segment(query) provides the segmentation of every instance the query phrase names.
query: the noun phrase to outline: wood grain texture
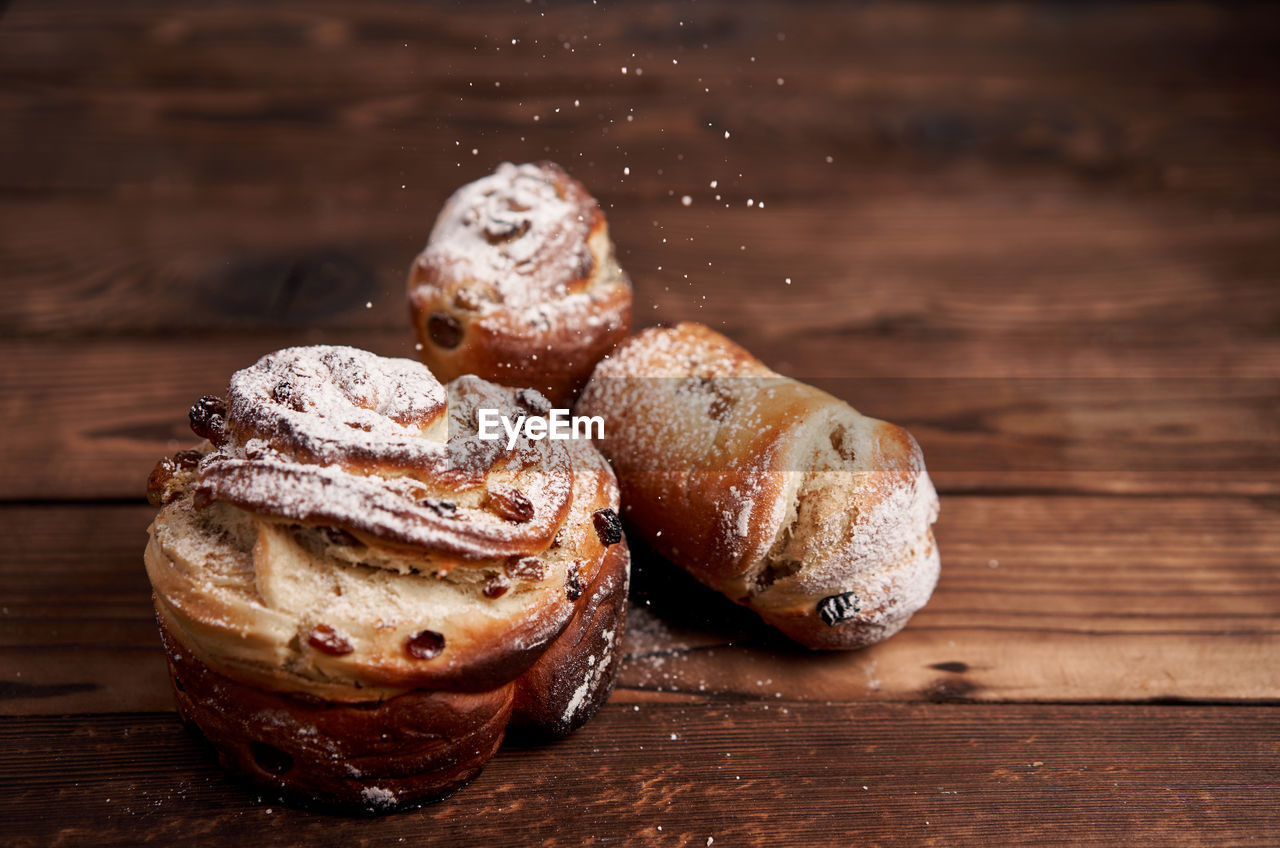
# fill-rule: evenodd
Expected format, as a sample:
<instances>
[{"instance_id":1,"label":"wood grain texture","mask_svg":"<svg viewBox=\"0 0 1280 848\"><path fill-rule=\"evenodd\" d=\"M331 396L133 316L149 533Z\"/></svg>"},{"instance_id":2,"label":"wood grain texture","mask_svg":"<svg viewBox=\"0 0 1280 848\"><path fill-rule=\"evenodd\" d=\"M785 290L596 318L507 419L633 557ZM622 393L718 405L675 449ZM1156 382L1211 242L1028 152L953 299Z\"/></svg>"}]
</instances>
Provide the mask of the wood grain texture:
<instances>
[{"instance_id":1,"label":"wood grain texture","mask_svg":"<svg viewBox=\"0 0 1280 848\"><path fill-rule=\"evenodd\" d=\"M802 348L757 333L738 337L769 364L818 384L868 414L906 426L921 443L932 477L941 491L1043 491L1272 494L1280 492L1280 378L1164 378L1051 376L1023 377L886 377L862 353L875 345L836 339ZM10 435L0 446L0 499L140 498L148 474L158 458L195 443L185 420L188 407L202 394L223 393L230 374L280 346L317 342L354 344L387 355L414 355L408 328L398 332L293 331L243 337L104 339L83 345L51 339L0 342L0 428ZM941 345L918 349L918 357L992 356L1000 347L991 343ZM832 357L858 366L859 374L829 374Z\"/></svg>"},{"instance_id":2,"label":"wood grain texture","mask_svg":"<svg viewBox=\"0 0 1280 848\"><path fill-rule=\"evenodd\" d=\"M403 326L402 278L447 193L506 158L558 157L602 198L645 317L691 317L801 345L800 369L833 363L809 339L845 347L863 336L889 336L899 373L999 376L1012 373L1274 375L1280 356L1276 330L1280 167L1274 154L1277 16L1191 4L1162 5L1157 28L1132 8L897 5L660 3L628 11L556 4L535 14L515 1L473 9L457 4L274 5L248 17L234 9L118 9L17 3L0 35L0 73L9 120L0 130L0 251L11 284L0 295L0 327L12 334L119 333L267 329L391 330ZM941 336L956 350L973 341L996 343L984 361L958 353L944 370L902 354Z\"/></svg>"},{"instance_id":3,"label":"wood grain texture","mask_svg":"<svg viewBox=\"0 0 1280 848\"><path fill-rule=\"evenodd\" d=\"M663 560L636 548L631 618L615 703L679 696L832 701L1141 701L1280 702L1280 675L1273 659L1280 650L1280 529L1275 498L944 497L938 537L943 559L942 579L931 602L898 637L860 652L818 654L795 648L744 610L697 584ZM141 556L150 507L44 506L0 508L0 535L17 540L0 557L0 658L7 669L0 714L112 712L172 709Z\"/></svg>"},{"instance_id":4,"label":"wood grain texture","mask_svg":"<svg viewBox=\"0 0 1280 848\"><path fill-rule=\"evenodd\" d=\"M712 703L610 706L578 733L552 746L501 750L472 785L435 806L370 822L307 814L264 802L227 780L172 715L0 719L0 809L14 845L187 845L404 844L577 846L582 844L707 846L900 845L1190 845L1221 846L1273 844L1280 839L1280 786L1273 761L1280 733L1276 710L1252 708L901 705Z\"/></svg>"},{"instance_id":5,"label":"wood grain texture","mask_svg":"<svg viewBox=\"0 0 1280 848\"><path fill-rule=\"evenodd\" d=\"M1264 4L1113 3L565 2L134 2L0 0L0 560L0 842L21 845L231 844L736 845L1280 845L1280 676L1280 110L1280 11ZM818 656L789 647L740 610L643 551L636 552L632 626L617 693L594 723L556 746L504 750L470 789L430 809L373 822L310 815L263 803L228 781L173 716L140 556L151 509L140 505L144 478L157 457L190 444L185 408L264 353L287 344L340 343L411 356L403 279L446 195L500 160L557 159L598 195L636 289L637 326L692 317L728 333L767 362L916 433L942 495L942 580L930 605L895 639L862 653Z\"/></svg>"}]
</instances>

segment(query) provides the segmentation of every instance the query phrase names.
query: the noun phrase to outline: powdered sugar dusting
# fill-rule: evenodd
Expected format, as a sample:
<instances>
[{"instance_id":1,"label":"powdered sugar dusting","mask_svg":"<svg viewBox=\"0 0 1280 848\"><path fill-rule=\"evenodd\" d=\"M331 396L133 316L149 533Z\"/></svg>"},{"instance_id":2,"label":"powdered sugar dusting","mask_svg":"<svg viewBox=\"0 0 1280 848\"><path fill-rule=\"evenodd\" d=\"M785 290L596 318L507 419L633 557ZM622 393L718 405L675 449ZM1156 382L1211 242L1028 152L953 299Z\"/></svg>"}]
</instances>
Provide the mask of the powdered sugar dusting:
<instances>
[{"instance_id":1,"label":"powdered sugar dusting","mask_svg":"<svg viewBox=\"0 0 1280 848\"><path fill-rule=\"evenodd\" d=\"M473 559L534 553L549 545L569 503L573 476L568 450L560 442L522 438L509 450L501 440L479 440L475 429L476 409L483 404L514 418L525 413L513 391L466 376L451 383L448 395L422 363L384 358L348 347L285 348L232 376L228 401L228 440L200 463L199 486L208 496L260 513L305 523L339 527L398 544L411 545ZM534 508L531 519L517 523L495 512L484 487L491 475L520 490Z\"/></svg>"},{"instance_id":2,"label":"powdered sugar dusting","mask_svg":"<svg viewBox=\"0 0 1280 848\"><path fill-rule=\"evenodd\" d=\"M493 174L463 186L450 197L436 222L419 264L434 269L442 278L483 281L485 288L471 293L479 312L502 306L513 310L546 303L549 297L561 298L569 293L569 285L589 275L593 262L588 239L595 224L603 218L596 203L581 185L551 163L513 165L503 162Z\"/></svg>"}]
</instances>

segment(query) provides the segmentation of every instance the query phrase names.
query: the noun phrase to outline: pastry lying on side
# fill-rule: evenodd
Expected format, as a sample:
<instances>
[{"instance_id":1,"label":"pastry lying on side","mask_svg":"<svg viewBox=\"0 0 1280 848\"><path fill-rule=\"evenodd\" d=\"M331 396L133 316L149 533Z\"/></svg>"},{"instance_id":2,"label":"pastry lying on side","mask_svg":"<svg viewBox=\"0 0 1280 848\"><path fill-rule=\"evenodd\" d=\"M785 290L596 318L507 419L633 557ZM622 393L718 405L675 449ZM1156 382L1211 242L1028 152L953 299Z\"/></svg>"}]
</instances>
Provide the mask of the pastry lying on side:
<instances>
[{"instance_id":1,"label":"pastry lying on side","mask_svg":"<svg viewBox=\"0 0 1280 848\"><path fill-rule=\"evenodd\" d=\"M417 361L381 358L349 347L308 347L277 351L231 377L227 398L205 397L191 409L192 429L207 442L159 463L148 484L149 496L161 509L152 525L145 559L180 714L214 744L224 765L260 788L294 803L372 814L413 806L451 792L472 778L498 747L509 722L548 736L567 733L587 720L608 696L624 624L629 558L617 521L618 488L606 463L588 442L479 440L475 425L477 408L494 408L511 417L546 412L542 396L463 376L445 388Z\"/></svg>"},{"instance_id":2,"label":"pastry lying on side","mask_svg":"<svg viewBox=\"0 0 1280 848\"><path fill-rule=\"evenodd\" d=\"M576 413L605 417L605 439L598 444L618 475L627 523L653 548L704 583L752 610L791 638L813 649L858 648L895 634L928 601L939 575L939 557L931 529L939 504L916 441L901 427L864 416L832 395L773 372L732 341L697 323L682 323L670 328L652 328L627 341L599 366L578 402Z\"/></svg>"},{"instance_id":3,"label":"pastry lying on side","mask_svg":"<svg viewBox=\"0 0 1280 848\"><path fill-rule=\"evenodd\" d=\"M630 332L631 283L618 264L602 210L584 186L552 162L501 165L495 173L459 188L444 205L422 253L414 261L408 280L409 303L423 361L441 380L471 373L503 385L536 388L558 407L570 404L599 360Z\"/></svg>"}]
</instances>

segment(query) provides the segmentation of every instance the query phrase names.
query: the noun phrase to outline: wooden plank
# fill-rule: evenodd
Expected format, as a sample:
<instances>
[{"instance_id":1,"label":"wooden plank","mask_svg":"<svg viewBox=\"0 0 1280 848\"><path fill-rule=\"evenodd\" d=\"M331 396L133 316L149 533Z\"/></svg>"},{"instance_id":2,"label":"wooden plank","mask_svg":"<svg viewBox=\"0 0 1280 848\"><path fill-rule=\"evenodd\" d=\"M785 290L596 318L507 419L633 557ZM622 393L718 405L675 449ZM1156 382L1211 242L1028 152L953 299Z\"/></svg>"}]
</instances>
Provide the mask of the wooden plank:
<instances>
[{"instance_id":1,"label":"wooden plank","mask_svg":"<svg viewBox=\"0 0 1280 848\"><path fill-rule=\"evenodd\" d=\"M628 703L686 695L781 699L908 701L1280 701L1280 674L1273 660L1280 648L1280 535L1275 498L945 497L938 538L943 557L942 579L931 602L902 633L881 645L856 653L814 654L789 646L741 610L637 547L629 638L615 702ZM0 556L0 667L5 669L0 715L169 710L171 702L140 557L152 511L145 506L0 507L0 534L11 541Z\"/></svg>"},{"instance_id":2,"label":"wooden plank","mask_svg":"<svg viewBox=\"0 0 1280 848\"><path fill-rule=\"evenodd\" d=\"M632 198L609 210L620 253L635 280L638 322L687 319L777 338L816 333L828 344L899 337L898 373L919 373L907 351L931 335L960 348L973 339L998 343L979 372L950 363L943 373L970 376L1045 373L1093 376L1167 374L1274 375L1280 366L1280 344L1268 320L1280 303L1275 277L1280 214L1242 214L1225 221L1201 208L1171 210L1162 202L1126 201L1079 190L1056 191L1047 201L993 180L979 195L938 195L915 189L876 194L859 190L839 200L782 199L766 213ZM317 221L314 200L279 187L250 193L217 190L167 198L40 195L7 199L1 206L0 250L9 284L0 293L0 328L10 335L245 330L397 331L407 327L404 278L437 210L440 198L406 208L403 198L353 198ZM482 170L436 178L433 194L443 194ZM1038 341L1046 346L1001 358L1000 342L1026 345ZM819 360L848 374L855 359Z\"/></svg>"},{"instance_id":3,"label":"wooden plank","mask_svg":"<svg viewBox=\"0 0 1280 848\"><path fill-rule=\"evenodd\" d=\"M918 373L898 379L903 343L845 337L822 340L811 333L783 338L741 333L739 339L773 365L819 384L865 412L907 426L920 441L935 484L943 491L1044 491L1273 494L1280 491L1280 378L1079 377L1043 374L1026 377L952 377ZM158 459L194 442L185 420L190 403L205 393L222 393L231 373L279 346L320 342L356 344L386 355L413 356L408 328L401 332L344 333L306 330L230 337L99 339L76 345L53 339L0 342L0 428L7 436L0 448L0 498L11 500L63 498L141 498L147 474ZM974 338L964 343L935 339L912 349L914 367L998 357L999 344ZM819 364L842 353L861 370L858 376L831 373ZM1029 339L1004 348L1010 360L1045 346Z\"/></svg>"},{"instance_id":4,"label":"wooden plank","mask_svg":"<svg viewBox=\"0 0 1280 848\"><path fill-rule=\"evenodd\" d=\"M7 101L25 120L0 137L0 152L17 142L37 157L10 172L9 183L97 188L151 182L158 162L250 184L272 181L314 185L317 165L326 183L368 184L368 175L429 162L433 173L449 170L478 143L486 157L527 150L568 153L613 176L636 146L642 163L661 162L667 177L700 186L707 161L726 161L726 172L815 192L833 191L821 154L835 154L853 173L874 174L886 163L924 168L994 162L1014 171L1056 170L1082 180L1217 194L1245 191L1237 163L1220 155L1224 142L1249 161L1259 199L1280 175L1268 133L1277 124L1268 107L1275 70L1266 60L1280 38L1276 16L1265 8L1230 11L1203 4L1161 4L1158 27L1140 6L1099 7L1082 14L1066 3L1020 9L986 2L941 9L930 3L861 7L838 4L717 3L594 9L567 3L537 12L447 7L448 13L425 13L414 3L280 4L253 11L150 4L104 10L87 3L21 4L7 15L0 74L13 82ZM61 130L90 124L103 157L79 157L83 140ZM587 156L580 140L590 135L601 140ZM1256 132L1233 132L1245 120Z\"/></svg>"},{"instance_id":5,"label":"wooden plank","mask_svg":"<svg viewBox=\"0 0 1280 848\"><path fill-rule=\"evenodd\" d=\"M1280 16L1186 4L1163 8L1158 28L1133 9L1101 7L1081 15L973 3L960 8L754 5L751 17L724 3L599 10L555 8L507 19L518 43L497 36L492 10L425 15L414 7L382 2L351 8L282 4L254 13L165 6L160 12L63 4L56 13L21 3L6 19L0 63L8 121L0 129L0 250L11 285L0 292L0 327L9 332L280 328L400 328L404 270L448 191L505 158L559 156L603 198L647 315L666 320L684 316L779 333L1010 333L1051 342L1044 354L1132 369L1124 357L1176 334L1184 363L1273 375L1279 355L1269 316L1276 310L1279 157L1275 156L1270 56L1280 38ZM649 65L645 77L619 74L619 56ZM1214 63L1187 61L1211 49Z\"/></svg>"},{"instance_id":6,"label":"wooden plank","mask_svg":"<svg viewBox=\"0 0 1280 848\"><path fill-rule=\"evenodd\" d=\"M609 706L586 727L556 745L501 750L472 785L433 807L375 820L355 820L300 812L267 802L226 779L174 717L153 715L8 719L0 721L0 807L9 844L184 845L386 844L513 845L580 845L587 841L618 845L749 846L840 844L911 845L1248 845L1280 841L1280 789L1273 756L1280 741L1280 722L1274 709L1165 707L774 704L720 702L683 705Z\"/></svg>"}]
</instances>

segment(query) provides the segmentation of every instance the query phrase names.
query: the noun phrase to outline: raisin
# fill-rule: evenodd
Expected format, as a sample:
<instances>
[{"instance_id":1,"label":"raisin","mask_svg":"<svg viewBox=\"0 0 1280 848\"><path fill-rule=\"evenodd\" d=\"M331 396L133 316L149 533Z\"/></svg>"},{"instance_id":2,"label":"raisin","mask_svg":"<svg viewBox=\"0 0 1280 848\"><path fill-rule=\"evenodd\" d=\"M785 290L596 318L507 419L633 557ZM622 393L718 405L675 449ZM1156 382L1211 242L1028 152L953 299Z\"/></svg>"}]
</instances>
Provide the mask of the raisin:
<instances>
[{"instance_id":1,"label":"raisin","mask_svg":"<svg viewBox=\"0 0 1280 848\"><path fill-rule=\"evenodd\" d=\"M221 444L225 439L226 416L227 410L226 403L222 398L210 395L202 396L189 410L189 421L192 431L201 438L207 439L217 444Z\"/></svg>"},{"instance_id":2,"label":"raisin","mask_svg":"<svg viewBox=\"0 0 1280 848\"><path fill-rule=\"evenodd\" d=\"M607 547L621 542L623 537L621 521L616 512L611 508L603 508L593 512L593 520L594 526L601 543Z\"/></svg>"},{"instance_id":3,"label":"raisin","mask_svg":"<svg viewBox=\"0 0 1280 848\"><path fill-rule=\"evenodd\" d=\"M531 219L522 217L518 219L506 218L490 215L486 220L483 226L483 231L487 239L491 244L495 244L522 236L530 229Z\"/></svg>"},{"instance_id":4,"label":"raisin","mask_svg":"<svg viewBox=\"0 0 1280 848\"><path fill-rule=\"evenodd\" d=\"M177 452L173 459L175 464L179 469L186 470L192 470L198 466L204 456L199 450L185 450Z\"/></svg>"},{"instance_id":5,"label":"raisin","mask_svg":"<svg viewBox=\"0 0 1280 848\"><path fill-rule=\"evenodd\" d=\"M172 499L168 490L168 486L176 470L175 463L168 458L162 458L155 466L148 478L147 485L147 494L148 502L154 506L161 506L168 502Z\"/></svg>"},{"instance_id":6,"label":"raisin","mask_svg":"<svg viewBox=\"0 0 1280 848\"><path fill-rule=\"evenodd\" d=\"M329 542L336 545L350 547L361 546L359 539L350 533L340 528L324 527L322 529Z\"/></svg>"},{"instance_id":7,"label":"raisin","mask_svg":"<svg viewBox=\"0 0 1280 848\"><path fill-rule=\"evenodd\" d=\"M860 603L857 595L852 591L825 597L817 604L817 613L828 626L833 626L844 621L855 618L860 609Z\"/></svg>"},{"instance_id":8,"label":"raisin","mask_svg":"<svg viewBox=\"0 0 1280 848\"><path fill-rule=\"evenodd\" d=\"M551 411L551 404L543 394L533 389L524 388L515 391L515 399L517 404L535 416L545 416Z\"/></svg>"},{"instance_id":9,"label":"raisin","mask_svg":"<svg viewBox=\"0 0 1280 848\"><path fill-rule=\"evenodd\" d=\"M429 317L427 327L430 338L439 347L450 349L457 347L463 338L463 329L456 317L447 312L440 311L434 313Z\"/></svg>"},{"instance_id":10,"label":"raisin","mask_svg":"<svg viewBox=\"0 0 1280 848\"><path fill-rule=\"evenodd\" d=\"M534 515L534 508L532 502L518 489L510 486L496 485L488 490L488 501L494 512L505 519L520 523L526 522L532 519Z\"/></svg>"},{"instance_id":11,"label":"raisin","mask_svg":"<svg viewBox=\"0 0 1280 848\"><path fill-rule=\"evenodd\" d=\"M344 634L327 624L319 624L311 630L307 641L310 646L323 653L333 656L341 656L354 652L354 647Z\"/></svg>"},{"instance_id":12,"label":"raisin","mask_svg":"<svg viewBox=\"0 0 1280 848\"><path fill-rule=\"evenodd\" d=\"M510 580L506 577L502 575L495 575L486 582L483 588L483 593L486 598L495 599L505 594L510 587Z\"/></svg>"},{"instance_id":13,"label":"raisin","mask_svg":"<svg viewBox=\"0 0 1280 848\"><path fill-rule=\"evenodd\" d=\"M445 645L445 639L443 635L435 631L429 630L422 630L410 637L406 644L406 651L415 658L425 660L434 658L443 652Z\"/></svg>"},{"instance_id":14,"label":"raisin","mask_svg":"<svg viewBox=\"0 0 1280 848\"><path fill-rule=\"evenodd\" d=\"M545 578L546 570L545 564L536 557L527 556L523 557L512 557L508 559L504 569L507 575L513 578L534 581L540 581Z\"/></svg>"},{"instance_id":15,"label":"raisin","mask_svg":"<svg viewBox=\"0 0 1280 848\"><path fill-rule=\"evenodd\" d=\"M293 768L293 759L291 755L271 745L254 740L251 744L251 752L255 761L263 770L276 775L283 775Z\"/></svg>"},{"instance_id":16,"label":"raisin","mask_svg":"<svg viewBox=\"0 0 1280 848\"><path fill-rule=\"evenodd\" d=\"M571 601L576 601L582 594L583 588L579 574L579 564L575 562L567 568L565 590L566 597Z\"/></svg>"},{"instance_id":17,"label":"raisin","mask_svg":"<svg viewBox=\"0 0 1280 848\"><path fill-rule=\"evenodd\" d=\"M447 500L428 496L421 499L420 503L443 517L453 517L457 511L457 504Z\"/></svg>"}]
</instances>

